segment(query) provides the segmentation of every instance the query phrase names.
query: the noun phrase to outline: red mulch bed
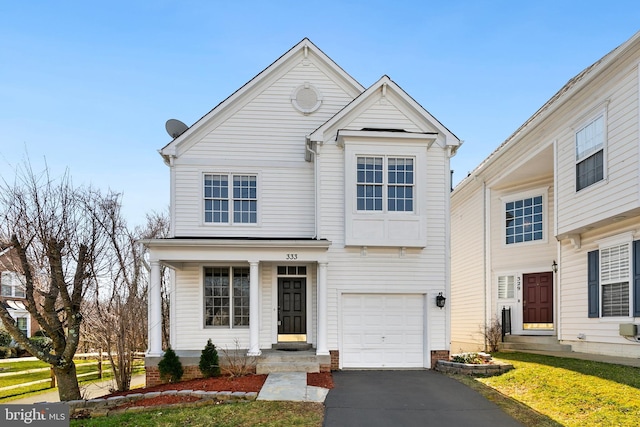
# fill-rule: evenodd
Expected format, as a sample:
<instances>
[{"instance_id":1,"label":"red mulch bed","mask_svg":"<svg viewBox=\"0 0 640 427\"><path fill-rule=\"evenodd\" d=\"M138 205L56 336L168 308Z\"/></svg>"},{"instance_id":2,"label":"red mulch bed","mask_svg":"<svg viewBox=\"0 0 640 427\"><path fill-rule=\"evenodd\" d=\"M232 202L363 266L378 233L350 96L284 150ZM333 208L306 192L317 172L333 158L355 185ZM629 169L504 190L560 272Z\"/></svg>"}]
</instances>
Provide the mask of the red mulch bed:
<instances>
[{"instance_id":1,"label":"red mulch bed","mask_svg":"<svg viewBox=\"0 0 640 427\"><path fill-rule=\"evenodd\" d=\"M246 392L259 392L267 378L267 375L248 375L241 377L221 377L202 379L197 379L175 383L158 385L153 387L143 388L139 388L124 392L116 392L103 397L123 396L135 393L159 392L167 390L188 390ZM193 402L201 399L197 397L189 396L166 395L153 398L143 399L121 405L119 408L124 408L134 406L154 406L170 404ZM331 373L307 373L307 385L326 388L330 389L334 387Z\"/></svg>"}]
</instances>

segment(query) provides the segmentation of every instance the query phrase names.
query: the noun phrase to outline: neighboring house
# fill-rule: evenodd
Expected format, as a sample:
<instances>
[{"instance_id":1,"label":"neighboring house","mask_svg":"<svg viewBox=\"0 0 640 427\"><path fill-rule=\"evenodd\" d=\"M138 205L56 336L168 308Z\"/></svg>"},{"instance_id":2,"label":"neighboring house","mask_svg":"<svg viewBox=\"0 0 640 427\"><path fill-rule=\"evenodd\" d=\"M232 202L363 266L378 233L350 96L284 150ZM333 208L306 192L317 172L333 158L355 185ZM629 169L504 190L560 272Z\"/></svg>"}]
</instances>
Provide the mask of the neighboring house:
<instances>
[{"instance_id":1,"label":"neighboring house","mask_svg":"<svg viewBox=\"0 0 640 427\"><path fill-rule=\"evenodd\" d=\"M436 296L449 294L449 234L450 160L461 142L386 75L365 89L306 38L159 151L170 170L171 238L143 241L150 253L151 273L148 372L153 371L161 352L160 264L172 268L171 311L171 346L182 359L193 366L209 338L221 349L238 347L256 356L282 343L301 342L314 347L322 369L407 367L430 368L436 359L449 356L449 310L436 307Z\"/></svg>"},{"instance_id":2,"label":"neighboring house","mask_svg":"<svg viewBox=\"0 0 640 427\"><path fill-rule=\"evenodd\" d=\"M0 278L1 288L0 303L4 304L11 316L16 320L18 328L29 338L37 329L37 325L32 325L31 317L24 305L26 298L24 283L24 276L19 271L17 257L12 247L7 245L2 245L0 248ZM3 328L2 322L0 322L0 328Z\"/></svg>"},{"instance_id":3,"label":"neighboring house","mask_svg":"<svg viewBox=\"0 0 640 427\"><path fill-rule=\"evenodd\" d=\"M640 91L640 32L573 78L455 188L451 202L452 292L451 296L452 350L477 350L486 347L481 329L500 318L503 308L510 309L511 335L506 338L532 348L551 348L640 358L640 341L638 329L640 322Z\"/></svg>"}]
</instances>

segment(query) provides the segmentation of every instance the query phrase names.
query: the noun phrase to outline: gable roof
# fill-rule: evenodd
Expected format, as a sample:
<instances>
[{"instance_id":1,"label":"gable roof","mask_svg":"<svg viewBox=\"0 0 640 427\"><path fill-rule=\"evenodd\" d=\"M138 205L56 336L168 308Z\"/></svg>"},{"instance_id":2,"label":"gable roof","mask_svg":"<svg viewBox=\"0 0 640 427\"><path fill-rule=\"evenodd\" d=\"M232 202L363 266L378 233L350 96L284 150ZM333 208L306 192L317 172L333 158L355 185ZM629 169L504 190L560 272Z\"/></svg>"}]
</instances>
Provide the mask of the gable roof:
<instances>
[{"instance_id":1,"label":"gable roof","mask_svg":"<svg viewBox=\"0 0 640 427\"><path fill-rule=\"evenodd\" d=\"M323 142L325 139L325 133L331 130L349 120L348 117L358 110L358 108L379 92L377 91L382 91L383 95L390 91L394 92L403 101L410 111L414 112L423 125L427 124L437 129L439 133L443 135L445 145L453 147L453 154L461 144L461 141L439 121L434 117L410 96L398 85L385 74L382 77L326 122L309 135L309 141ZM424 133L433 133L426 130Z\"/></svg>"},{"instance_id":2,"label":"gable roof","mask_svg":"<svg viewBox=\"0 0 640 427\"><path fill-rule=\"evenodd\" d=\"M192 125L184 132L175 138L161 149L160 153L168 164L170 157L178 155L178 149L187 144L189 140L203 128L207 128L218 120L222 120L230 113L234 106L246 102L263 87L267 86L274 77L279 75L282 71L294 66L297 58L301 55L305 58L311 54L324 66L331 70L341 85L355 97L363 91L364 87L354 79L306 37L270 65L216 106Z\"/></svg>"},{"instance_id":3,"label":"gable roof","mask_svg":"<svg viewBox=\"0 0 640 427\"><path fill-rule=\"evenodd\" d=\"M491 164L503 153L520 140L539 123L547 118L566 103L570 101L571 97L603 73L616 61L631 49L640 43L640 31L638 31L628 40L611 51L594 63L583 70L571 79L544 104L526 121L502 143L457 185L454 191L466 185L472 180L470 178L476 175Z\"/></svg>"}]
</instances>

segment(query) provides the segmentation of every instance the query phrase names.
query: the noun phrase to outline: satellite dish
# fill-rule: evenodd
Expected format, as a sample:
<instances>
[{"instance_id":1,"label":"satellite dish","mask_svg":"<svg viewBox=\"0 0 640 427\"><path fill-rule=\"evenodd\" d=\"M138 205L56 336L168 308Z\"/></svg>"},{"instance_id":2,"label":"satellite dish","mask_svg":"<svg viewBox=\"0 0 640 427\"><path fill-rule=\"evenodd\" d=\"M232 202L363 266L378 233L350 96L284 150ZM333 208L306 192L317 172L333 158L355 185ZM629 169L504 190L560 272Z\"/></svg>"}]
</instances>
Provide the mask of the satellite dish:
<instances>
[{"instance_id":1,"label":"satellite dish","mask_svg":"<svg viewBox=\"0 0 640 427\"><path fill-rule=\"evenodd\" d=\"M186 131L189 127L179 120L175 119L169 119L166 123L165 128L168 134L174 139L176 138Z\"/></svg>"}]
</instances>

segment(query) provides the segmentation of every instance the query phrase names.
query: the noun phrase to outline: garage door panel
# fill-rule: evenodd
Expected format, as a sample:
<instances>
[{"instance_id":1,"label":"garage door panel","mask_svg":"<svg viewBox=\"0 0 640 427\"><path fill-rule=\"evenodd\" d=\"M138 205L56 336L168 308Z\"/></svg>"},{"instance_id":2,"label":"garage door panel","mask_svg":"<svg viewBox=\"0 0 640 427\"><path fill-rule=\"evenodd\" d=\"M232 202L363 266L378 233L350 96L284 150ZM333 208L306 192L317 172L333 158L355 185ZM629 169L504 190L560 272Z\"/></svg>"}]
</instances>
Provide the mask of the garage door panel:
<instances>
[{"instance_id":1,"label":"garage door panel","mask_svg":"<svg viewBox=\"0 0 640 427\"><path fill-rule=\"evenodd\" d=\"M342 302L342 358L344 368L381 368L423 367L424 363L424 312L424 296L417 294L406 295L394 294L344 294Z\"/></svg>"}]
</instances>

